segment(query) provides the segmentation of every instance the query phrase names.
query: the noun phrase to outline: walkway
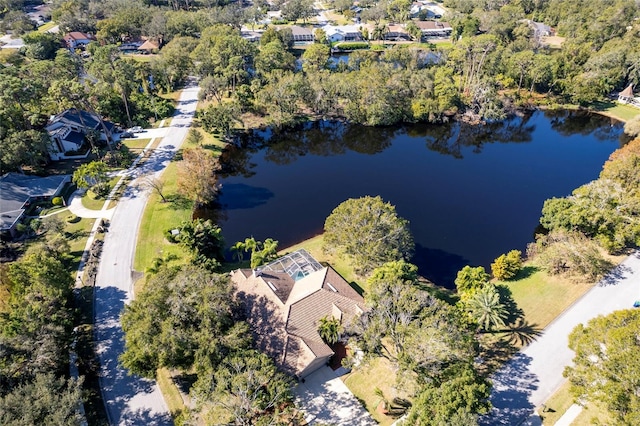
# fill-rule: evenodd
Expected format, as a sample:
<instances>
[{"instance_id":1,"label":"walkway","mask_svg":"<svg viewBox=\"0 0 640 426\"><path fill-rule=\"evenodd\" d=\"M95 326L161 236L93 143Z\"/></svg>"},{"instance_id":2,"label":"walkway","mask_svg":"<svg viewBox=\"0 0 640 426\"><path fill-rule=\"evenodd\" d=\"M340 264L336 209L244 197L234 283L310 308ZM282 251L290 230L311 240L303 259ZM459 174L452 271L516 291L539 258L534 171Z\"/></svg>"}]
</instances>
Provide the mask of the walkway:
<instances>
[{"instance_id":1,"label":"walkway","mask_svg":"<svg viewBox=\"0 0 640 426\"><path fill-rule=\"evenodd\" d=\"M352 425L365 426L373 426L377 424L359 402L335 372L330 367L323 367L306 377L304 383L299 383L294 390L297 405L305 411L305 419L310 425L323 424L328 424L336 426L348 426Z\"/></svg>"},{"instance_id":2,"label":"walkway","mask_svg":"<svg viewBox=\"0 0 640 426\"><path fill-rule=\"evenodd\" d=\"M542 335L534 342L519 352L500 370L492 376L494 387L491 398L494 408L491 414L481 419L483 425L503 425L540 424L539 418L534 411L544 403L564 382L563 371L572 361L574 354L568 347L568 336L577 325L600 315L606 315L618 310L631 308L634 300L640 295L640 252L629 257L545 329Z\"/></svg>"},{"instance_id":3,"label":"walkway","mask_svg":"<svg viewBox=\"0 0 640 426\"><path fill-rule=\"evenodd\" d=\"M121 196L112 214L109 231L106 235L96 282L95 297L95 338L97 351L101 366L101 388L110 424L115 425L168 425L172 423L167 407L155 382L135 376L129 376L127 371L118 364L118 356L124 351L124 338L120 323L120 316L125 304L132 300L134 279L132 267L139 225L149 193L137 184L136 179L143 175L151 173L159 177L173 157L185 138L192 120L197 103L198 86L193 84L182 92L170 128L159 145L142 165L131 169L126 172L132 179Z\"/></svg>"}]
</instances>

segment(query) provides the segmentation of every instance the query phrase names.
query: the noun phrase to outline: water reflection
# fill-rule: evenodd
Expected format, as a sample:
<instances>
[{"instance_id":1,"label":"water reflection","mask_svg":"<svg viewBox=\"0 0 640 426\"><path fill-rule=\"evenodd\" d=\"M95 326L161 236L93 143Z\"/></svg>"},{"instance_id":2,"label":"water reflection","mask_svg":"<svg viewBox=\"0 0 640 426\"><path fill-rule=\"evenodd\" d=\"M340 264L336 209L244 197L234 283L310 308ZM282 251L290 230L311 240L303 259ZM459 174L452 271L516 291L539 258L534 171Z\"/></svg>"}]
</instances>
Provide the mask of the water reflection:
<instances>
[{"instance_id":1,"label":"water reflection","mask_svg":"<svg viewBox=\"0 0 640 426\"><path fill-rule=\"evenodd\" d=\"M222 157L222 188L217 201L204 215L214 218L221 225L228 246L249 236L262 240L269 237L279 240L282 248L321 232L325 219L338 204L346 199L369 195L379 195L396 206L398 213L409 220L417 247L414 259L422 274L437 284L451 286L456 272L465 264L489 266L495 257L514 248L524 250L538 224L542 202L550 197L567 195L575 188L595 178L611 152L623 142L621 124L601 117L579 112L534 112L499 123L474 126L459 122L440 125L421 124L381 128L364 127L346 123L320 121L276 134L267 129L248 133L239 138L237 145L225 150Z\"/></svg>"}]
</instances>

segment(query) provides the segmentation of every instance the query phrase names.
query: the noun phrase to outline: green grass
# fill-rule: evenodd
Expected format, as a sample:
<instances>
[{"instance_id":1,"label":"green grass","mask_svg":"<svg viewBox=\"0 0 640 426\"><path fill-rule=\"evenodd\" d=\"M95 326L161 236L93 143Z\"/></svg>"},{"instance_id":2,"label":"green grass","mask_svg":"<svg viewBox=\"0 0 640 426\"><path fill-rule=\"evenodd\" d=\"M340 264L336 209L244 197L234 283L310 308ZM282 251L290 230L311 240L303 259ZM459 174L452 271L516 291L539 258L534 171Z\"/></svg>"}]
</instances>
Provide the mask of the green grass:
<instances>
[{"instance_id":1,"label":"green grass","mask_svg":"<svg viewBox=\"0 0 640 426\"><path fill-rule=\"evenodd\" d=\"M607 101L605 102L596 102L590 105L589 107L597 112L610 117L617 119L621 121L626 121L640 114L640 109L626 104L621 104L617 102L611 101Z\"/></svg>"},{"instance_id":2,"label":"green grass","mask_svg":"<svg viewBox=\"0 0 640 426\"><path fill-rule=\"evenodd\" d=\"M543 425L548 426L553 426L568 409L574 403L574 399L570 392L570 384L567 380L545 403L545 408L544 413L541 408L537 413L543 418ZM604 407L599 404L587 403L583 410L573 422L571 426L587 426L597 424L605 425L616 423Z\"/></svg>"},{"instance_id":3,"label":"green grass","mask_svg":"<svg viewBox=\"0 0 640 426\"><path fill-rule=\"evenodd\" d=\"M573 397L569 391L570 384L567 380L545 403L544 413L542 409L537 410L543 421L543 425L554 425L573 403Z\"/></svg>"},{"instance_id":4,"label":"green grass","mask_svg":"<svg viewBox=\"0 0 640 426\"><path fill-rule=\"evenodd\" d=\"M541 329L545 327L592 287L590 283L577 283L569 279L549 275L535 266L527 263L520 274L521 278L510 281L497 283L503 284L511 290L514 299L520 308L524 311L525 317L529 324Z\"/></svg>"},{"instance_id":5,"label":"green grass","mask_svg":"<svg viewBox=\"0 0 640 426\"><path fill-rule=\"evenodd\" d=\"M184 404L182 397L178 388L174 382L169 371L165 368L157 369L157 382L165 401L174 420L182 414L186 412L187 408Z\"/></svg>"},{"instance_id":6,"label":"green grass","mask_svg":"<svg viewBox=\"0 0 640 426\"><path fill-rule=\"evenodd\" d=\"M105 202L105 198L97 195L91 190L87 190L81 199L83 206L88 209L95 210L101 210ZM116 176L109 181L109 191L114 187L119 180L121 176Z\"/></svg>"},{"instance_id":7,"label":"green grass","mask_svg":"<svg viewBox=\"0 0 640 426\"><path fill-rule=\"evenodd\" d=\"M56 23L52 21L51 21L47 23L39 27L38 27L37 31L40 32L45 32L56 26Z\"/></svg>"},{"instance_id":8,"label":"green grass","mask_svg":"<svg viewBox=\"0 0 640 426\"><path fill-rule=\"evenodd\" d=\"M154 259L158 257L163 258L173 253L180 259L188 258L188 254L180 245L168 243L164 235L165 231L178 225L183 221L192 219L193 202L178 195L177 180L177 161L172 161L161 177L164 182L163 194L170 201L162 203L161 197L155 192L150 195L141 221L134 264L134 268L138 271L144 271L152 265ZM212 136L198 129L203 135L203 146L219 155L224 144ZM182 149L191 147L186 141Z\"/></svg>"},{"instance_id":9,"label":"green grass","mask_svg":"<svg viewBox=\"0 0 640 426\"><path fill-rule=\"evenodd\" d=\"M126 139L122 141L124 145L128 147L131 150L141 150L145 148L151 140L150 138L144 138L140 139L135 138L131 139Z\"/></svg>"},{"instance_id":10,"label":"green grass","mask_svg":"<svg viewBox=\"0 0 640 426\"><path fill-rule=\"evenodd\" d=\"M389 401L396 397L406 398L407 395L400 393L396 386L396 374L392 365L388 359L381 357L377 357L359 366L350 373L342 378L344 382L354 395L358 399L377 422L384 426L392 424L396 419L380 412L376 409L382 400L380 396L376 395L375 389L378 388L382 391L385 398Z\"/></svg>"}]
</instances>

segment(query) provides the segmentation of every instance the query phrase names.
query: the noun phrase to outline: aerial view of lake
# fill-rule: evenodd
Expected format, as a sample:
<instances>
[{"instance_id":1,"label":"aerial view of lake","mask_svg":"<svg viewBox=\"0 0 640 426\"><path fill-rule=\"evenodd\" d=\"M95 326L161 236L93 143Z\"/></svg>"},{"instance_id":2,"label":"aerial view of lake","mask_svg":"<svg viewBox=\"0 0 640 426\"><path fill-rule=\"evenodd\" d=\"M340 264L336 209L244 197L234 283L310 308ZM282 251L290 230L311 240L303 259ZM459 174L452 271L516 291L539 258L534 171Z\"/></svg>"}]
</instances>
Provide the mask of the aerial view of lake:
<instances>
[{"instance_id":1,"label":"aerial view of lake","mask_svg":"<svg viewBox=\"0 0 640 426\"><path fill-rule=\"evenodd\" d=\"M573 112L535 112L498 123L473 126L458 122L444 125L416 125L376 128L326 121L310 123L299 129L273 134L269 131L253 132L222 154L222 187L216 205L208 213L222 227L227 246L252 235L255 239L275 238L285 247L321 233L325 219L338 204L349 198L378 195L395 206L399 215L409 220L416 247L413 263L418 265L420 273L437 284L451 287L457 271L465 265L489 267L494 258L512 249L525 251L527 243L532 242L544 200L553 197L569 195L573 189L596 178L609 155L623 143L622 124L596 115Z\"/></svg>"}]
</instances>

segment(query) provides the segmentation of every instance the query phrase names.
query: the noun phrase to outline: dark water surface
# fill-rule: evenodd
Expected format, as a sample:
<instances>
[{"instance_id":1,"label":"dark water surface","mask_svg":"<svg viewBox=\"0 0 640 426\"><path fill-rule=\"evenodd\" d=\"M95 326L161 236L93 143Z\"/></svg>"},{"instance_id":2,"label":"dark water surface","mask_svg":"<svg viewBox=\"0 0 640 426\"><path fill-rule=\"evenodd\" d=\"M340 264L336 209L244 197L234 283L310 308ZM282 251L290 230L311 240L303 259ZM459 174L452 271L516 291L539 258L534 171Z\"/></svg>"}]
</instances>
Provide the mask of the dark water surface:
<instances>
[{"instance_id":1,"label":"dark water surface","mask_svg":"<svg viewBox=\"0 0 640 426\"><path fill-rule=\"evenodd\" d=\"M524 251L528 242L532 241L544 200L551 197L568 195L573 189L596 178L609 155L622 144L622 126L614 121L593 115L566 112L554 113L537 112L496 124L473 126L457 123L446 125L418 125L384 128L374 128L331 122L319 122L278 135L271 135L269 131L256 133L243 139L241 148L233 148L224 153L222 187L216 208L207 213L220 223L228 246L249 236L262 240L269 237L278 240L282 248L323 232L324 220L338 204L347 199L367 195L379 195L396 206L398 214L409 220L416 243L416 253L413 260L422 274L437 284L450 287L457 271L466 264L489 266L495 257L514 248Z\"/></svg>"}]
</instances>

